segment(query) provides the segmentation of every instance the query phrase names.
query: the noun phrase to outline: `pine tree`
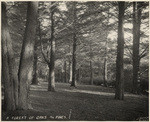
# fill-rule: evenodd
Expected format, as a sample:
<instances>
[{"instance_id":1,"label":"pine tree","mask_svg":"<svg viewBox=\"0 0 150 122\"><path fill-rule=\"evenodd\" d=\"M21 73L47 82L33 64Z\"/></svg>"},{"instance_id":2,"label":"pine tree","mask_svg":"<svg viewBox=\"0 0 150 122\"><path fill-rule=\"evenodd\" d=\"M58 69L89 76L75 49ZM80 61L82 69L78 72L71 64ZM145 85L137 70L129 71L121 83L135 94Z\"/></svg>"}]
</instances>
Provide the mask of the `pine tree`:
<instances>
[{"instance_id":1,"label":"pine tree","mask_svg":"<svg viewBox=\"0 0 150 122\"><path fill-rule=\"evenodd\" d=\"M124 47L124 32L123 28L124 16L125 6L125 2L118 2L119 11L118 20L119 18L118 27L118 39L117 44L118 42L117 51L116 67L116 88L115 95L115 99L123 100L124 98L124 72L123 63Z\"/></svg>"}]
</instances>

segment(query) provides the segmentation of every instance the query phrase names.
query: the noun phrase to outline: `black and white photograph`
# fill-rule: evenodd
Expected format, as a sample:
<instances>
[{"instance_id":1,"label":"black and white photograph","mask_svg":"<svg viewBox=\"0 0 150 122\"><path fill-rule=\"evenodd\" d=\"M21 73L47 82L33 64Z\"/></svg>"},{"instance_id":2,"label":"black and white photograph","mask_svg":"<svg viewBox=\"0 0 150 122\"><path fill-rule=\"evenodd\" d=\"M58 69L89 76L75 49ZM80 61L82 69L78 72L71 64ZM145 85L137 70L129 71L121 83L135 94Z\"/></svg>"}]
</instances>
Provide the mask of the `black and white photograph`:
<instances>
[{"instance_id":1,"label":"black and white photograph","mask_svg":"<svg viewBox=\"0 0 150 122\"><path fill-rule=\"evenodd\" d=\"M81 1L79 0L73 1L6 1L2 0L1 3L1 86L1 121L149 121L149 11L149 1Z\"/></svg>"}]
</instances>

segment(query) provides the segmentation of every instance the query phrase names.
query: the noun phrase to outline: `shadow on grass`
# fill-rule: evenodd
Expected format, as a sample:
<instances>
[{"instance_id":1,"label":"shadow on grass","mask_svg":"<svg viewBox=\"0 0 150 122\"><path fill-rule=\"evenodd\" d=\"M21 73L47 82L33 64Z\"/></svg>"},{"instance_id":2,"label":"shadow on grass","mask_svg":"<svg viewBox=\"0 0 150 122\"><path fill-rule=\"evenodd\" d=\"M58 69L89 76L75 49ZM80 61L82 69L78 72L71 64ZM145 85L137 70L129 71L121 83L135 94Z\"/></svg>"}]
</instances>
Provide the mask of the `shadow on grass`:
<instances>
[{"instance_id":1,"label":"shadow on grass","mask_svg":"<svg viewBox=\"0 0 150 122\"><path fill-rule=\"evenodd\" d=\"M124 121L131 120L129 121L135 120L140 117L147 117L148 115L148 99L149 98L140 96L127 94L125 95L125 99L124 101L116 100L114 98L114 93L112 89L109 89L101 87L101 88L93 86L84 86L86 87L80 86L76 89L71 89L68 84L56 84L56 92L49 92L48 93L46 84L41 84L41 86L35 87L37 86L32 87L30 92L30 96L31 102L33 108L32 110L22 111L17 111L5 113L5 115L3 111L3 120L9 117L13 120L14 120L13 116L17 117L18 116L26 116L26 119L24 118L18 120L36 121L39 120L45 121L43 120L90 120L90 121L94 120L101 121L105 120L110 121L114 120L119 121L123 120Z\"/></svg>"}]
</instances>

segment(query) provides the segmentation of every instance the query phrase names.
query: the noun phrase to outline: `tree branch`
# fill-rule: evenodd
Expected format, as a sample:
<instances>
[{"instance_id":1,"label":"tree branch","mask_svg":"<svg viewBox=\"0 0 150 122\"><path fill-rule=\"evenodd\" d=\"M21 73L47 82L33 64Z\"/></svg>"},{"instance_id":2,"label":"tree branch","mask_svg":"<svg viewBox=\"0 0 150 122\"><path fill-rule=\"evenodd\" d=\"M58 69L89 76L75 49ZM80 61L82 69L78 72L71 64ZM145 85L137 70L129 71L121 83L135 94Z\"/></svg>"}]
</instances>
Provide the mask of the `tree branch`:
<instances>
[{"instance_id":1,"label":"tree branch","mask_svg":"<svg viewBox=\"0 0 150 122\"><path fill-rule=\"evenodd\" d=\"M140 59L146 56L147 54L147 52L146 52L149 46L148 44L145 49L144 49L140 55Z\"/></svg>"},{"instance_id":2,"label":"tree branch","mask_svg":"<svg viewBox=\"0 0 150 122\"><path fill-rule=\"evenodd\" d=\"M127 48L127 49L131 57L133 56L132 52L131 51L127 45L126 44L126 43L125 41L125 45Z\"/></svg>"},{"instance_id":3,"label":"tree branch","mask_svg":"<svg viewBox=\"0 0 150 122\"><path fill-rule=\"evenodd\" d=\"M149 70L147 69L144 70L144 71L139 74L139 76L140 76L146 72L147 71Z\"/></svg>"}]
</instances>

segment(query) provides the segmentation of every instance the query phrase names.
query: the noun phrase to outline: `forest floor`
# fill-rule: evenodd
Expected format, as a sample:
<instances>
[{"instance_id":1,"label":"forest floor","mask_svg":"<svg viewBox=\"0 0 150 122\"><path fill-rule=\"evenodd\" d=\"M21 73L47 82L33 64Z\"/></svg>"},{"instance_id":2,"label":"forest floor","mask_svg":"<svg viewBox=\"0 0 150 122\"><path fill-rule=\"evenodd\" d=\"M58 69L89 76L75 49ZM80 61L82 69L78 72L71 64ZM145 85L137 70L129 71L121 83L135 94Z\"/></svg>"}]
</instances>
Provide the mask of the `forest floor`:
<instances>
[{"instance_id":1,"label":"forest floor","mask_svg":"<svg viewBox=\"0 0 150 122\"><path fill-rule=\"evenodd\" d=\"M143 119L148 121L148 98L147 96L139 95L135 95L127 93L125 93L125 100L115 100L114 97L114 89L112 88L108 88L100 86L82 85L77 85L77 88L70 87L70 84L66 83L56 83L56 92L48 92L47 89L47 83L45 82L41 82L40 85L31 85L30 98L32 108L33 109L24 111L22 110L18 110L11 112L5 113L7 112L2 112L2 120L12 120L33 121L43 120L41 121L48 120L87 120L94 121L96 120L101 121L105 120L106 121L110 121L114 120L119 121L127 121L138 120L142 117Z\"/></svg>"}]
</instances>

